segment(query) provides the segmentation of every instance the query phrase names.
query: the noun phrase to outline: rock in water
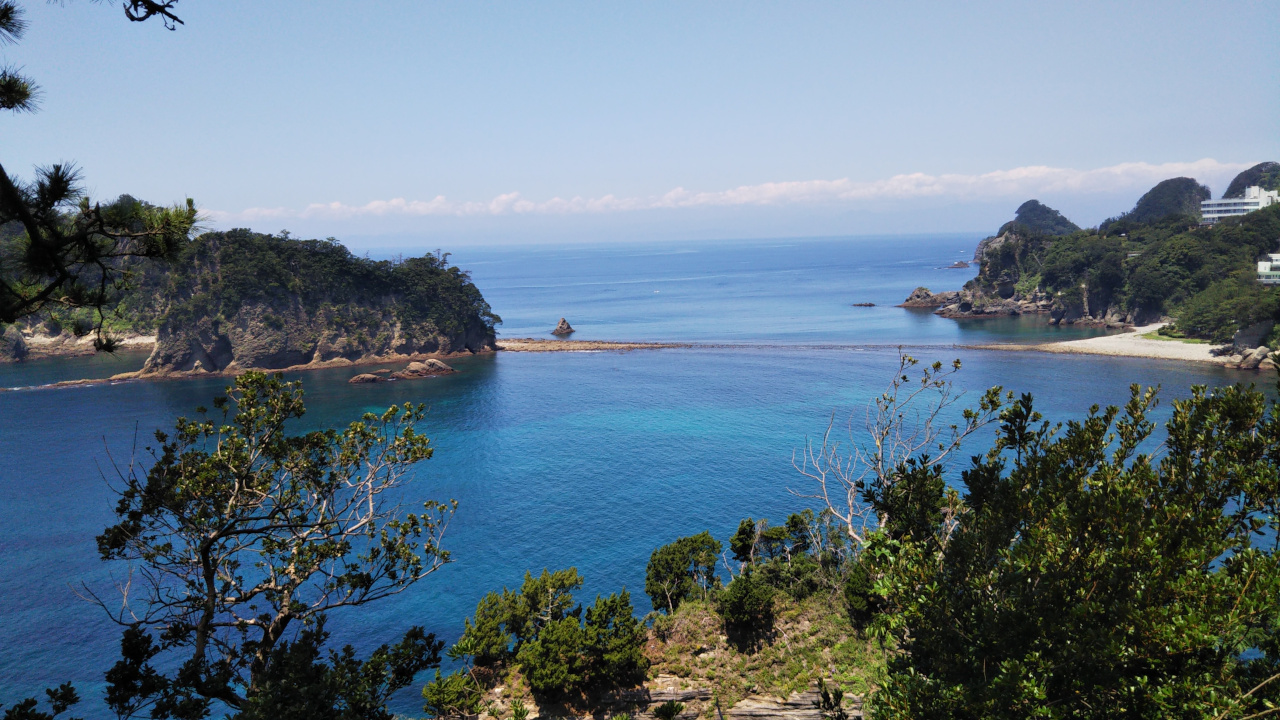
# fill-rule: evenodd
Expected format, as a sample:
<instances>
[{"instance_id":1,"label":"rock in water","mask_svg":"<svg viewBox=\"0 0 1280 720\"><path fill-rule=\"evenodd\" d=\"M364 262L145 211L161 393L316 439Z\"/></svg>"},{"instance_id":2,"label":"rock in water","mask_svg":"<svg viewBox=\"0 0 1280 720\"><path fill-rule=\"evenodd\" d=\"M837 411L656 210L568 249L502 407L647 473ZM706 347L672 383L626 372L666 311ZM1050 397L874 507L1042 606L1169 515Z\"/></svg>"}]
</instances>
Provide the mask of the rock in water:
<instances>
[{"instance_id":1,"label":"rock in water","mask_svg":"<svg viewBox=\"0 0 1280 720\"><path fill-rule=\"evenodd\" d=\"M956 291L933 293L926 287L917 287L899 307L910 307L933 308L946 306L960 301L960 293Z\"/></svg>"},{"instance_id":2,"label":"rock in water","mask_svg":"<svg viewBox=\"0 0 1280 720\"><path fill-rule=\"evenodd\" d=\"M383 381L383 378L376 374L366 373L362 374L359 374L349 379L349 383L355 384L370 383L375 383Z\"/></svg>"},{"instance_id":3,"label":"rock in water","mask_svg":"<svg viewBox=\"0 0 1280 720\"><path fill-rule=\"evenodd\" d=\"M406 369L391 374L391 378L402 379L415 379L447 374L455 372L453 368L435 358L419 362L411 362Z\"/></svg>"},{"instance_id":4,"label":"rock in water","mask_svg":"<svg viewBox=\"0 0 1280 720\"><path fill-rule=\"evenodd\" d=\"M556 327L552 332L553 335L561 336L568 335L574 332L574 330L569 324L566 319L562 317Z\"/></svg>"}]
</instances>

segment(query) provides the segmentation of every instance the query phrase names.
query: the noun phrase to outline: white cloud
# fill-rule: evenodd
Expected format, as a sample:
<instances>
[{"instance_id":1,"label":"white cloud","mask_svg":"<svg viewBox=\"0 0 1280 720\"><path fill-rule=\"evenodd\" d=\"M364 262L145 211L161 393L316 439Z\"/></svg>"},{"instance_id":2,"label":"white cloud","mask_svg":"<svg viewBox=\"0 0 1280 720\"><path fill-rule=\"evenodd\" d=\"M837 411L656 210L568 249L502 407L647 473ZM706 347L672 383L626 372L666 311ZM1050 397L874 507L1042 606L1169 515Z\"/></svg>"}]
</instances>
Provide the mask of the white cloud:
<instances>
[{"instance_id":1,"label":"white cloud","mask_svg":"<svg viewBox=\"0 0 1280 720\"><path fill-rule=\"evenodd\" d=\"M680 186L660 196L620 198L611 194L595 198L553 198L540 202L527 199L515 192L500 195L487 202L456 202L439 195L427 201L398 198L353 205L340 202L314 203L300 210L281 208L251 208L238 213L209 211L210 218L220 223L285 218L344 219L373 216L492 216L528 214L559 215L682 208L816 204L848 204L872 201L890 201L921 197L978 200L1008 198L1025 199L1036 195L1101 194L1145 189L1166 178L1186 176L1204 179L1227 177L1249 167L1252 163L1222 163L1209 158L1193 162L1155 164L1136 162L1089 170L1030 166L975 175L910 173L870 182L855 182L848 179L773 182L718 191L692 192Z\"/></svg>"}]
</instances>

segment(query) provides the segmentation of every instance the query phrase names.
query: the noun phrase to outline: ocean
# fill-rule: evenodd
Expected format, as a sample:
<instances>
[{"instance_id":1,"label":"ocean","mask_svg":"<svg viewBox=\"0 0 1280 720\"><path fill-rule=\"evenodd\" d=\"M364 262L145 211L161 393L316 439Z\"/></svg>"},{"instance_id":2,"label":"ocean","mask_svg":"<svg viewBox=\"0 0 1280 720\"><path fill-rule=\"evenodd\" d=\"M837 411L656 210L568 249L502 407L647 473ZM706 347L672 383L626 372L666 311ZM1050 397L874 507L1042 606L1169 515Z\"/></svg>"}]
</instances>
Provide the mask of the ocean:
<instances>
[{"instance_id":1,"label":"ocean","mask_svg":"<svg viewBox=\"0 0 1280 720\"><path fill-rule=\"evenodd\" d=\"M460 373L430 380L349 386L352 368L290 374L305 387L308 410L297 431L346 424L364 413L411 400L431 407L424 429L437 452L414 471L405 500L457 498L460 507L444 539L455 561L402 594L364 608L333 613L331 642L369 649L418 624L451 642L483 593L520 584L524 572L575 566L587 580L579 600L627 587L640 614L651 609L642 587L649 552L679 536L707 530L725 542L742 517L781 519L804 506L805 481L792 466L794 454L834 422L845 438L859 427L867 403L887 386L902 351L925 360L963 361L955 382L972 399L992 384L1033 394L1048 419L1078 417L1093 405L1124 403L1131 383L1163 386L1159 418L1194 385L1260 381L1260 375L1158 360L982 351L956 346L989 342L1033 342L1089 336L1098 330L1049 327L1041 317L958 322L895 306L916 286L956 290L976 272L944 267L971 256L977 235L957 235L459 249L449 260L467 269L503 322L499 337L546 337L562 315L576 328L575 339L698 342L708 347L627 352L509 353L451 361ZM0 364L0 387L27 388L0 393L0 703L7 704L70 679L81 691L81 715L100 716L103 674L118 655L119 629L83 597L86 587L110 597L112 583L127 578L127 568L98 561L93 538L113 519L112 465L141 459L152 433L211 400L227 383L222 379L140 382L52 389L31 387L77 377L102 377L141 366L142 354ZM396 696L396 711L421 715L420 684ZM974 440L967 455L985 450L985 435Z\"/></svg>"}]
</instances>

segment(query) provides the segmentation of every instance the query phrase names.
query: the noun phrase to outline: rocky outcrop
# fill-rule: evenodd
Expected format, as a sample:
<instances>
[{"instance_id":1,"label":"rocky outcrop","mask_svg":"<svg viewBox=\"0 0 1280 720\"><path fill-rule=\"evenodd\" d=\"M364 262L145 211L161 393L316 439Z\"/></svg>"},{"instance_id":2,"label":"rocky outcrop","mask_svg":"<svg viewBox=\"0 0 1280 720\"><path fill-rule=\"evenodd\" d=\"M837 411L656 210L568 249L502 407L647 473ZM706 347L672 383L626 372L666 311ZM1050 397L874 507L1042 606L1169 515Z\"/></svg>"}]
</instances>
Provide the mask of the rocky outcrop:
<instances>
[{"instance_id":1,"label":"rocky outcrop","mask_svg":"<svg viewBox=\"0 0 1280 720\"><path fill-rule=\"evenodd\" d=\"M560 336L566 336L575 332L566 319L563 316L559 321L556 327L552 332L553 335Z\"/></svg>"},{"instance_id":2,"label":"rocky outcrop","mask_svg":"<svg viewBox=\"0 0 1280 720\"><path fill-rule=\"evenodd\" d=\"M803 692L795 693L786 698L764 695L749 695L730 707L720 708L714 705L715 696L711 688L681 688L677 678L660 676L642 688L618 691L602 702L603 706L620 710L632 710L632 716L638 720L655 719L654 710L665 702L673 701L686 706L678 717L689 720L705 716L708 710L725 720L821 720L822 716L817 706L820 695L816 684ZM846 697L845 707L852 719L862 717L862 699L857 697Z\"/></svg>"},{"instance_id":3,"label":"rocky outcrop","mask_svg":"<svg viewBox=\"0 0 1280 720\"><path fill-rule=\"evenodd\" d=\"M26 359L29 353L28 347L22 334L16 325L8 325L0 328L0 362L17 362Z\"/></svg>"},{"instance_id":4,"label":"rocky outcrop","mask_svg":"<svg viewBox=\"0 0 1280 720\"><path fill-rule=\"evenodd\" d=\"M233 373L250 369L274 370L294 367L421 359L427 356L485 352L495 348L494 324L498 321L464 271L446 265L443 256L427 256L390 263L357 258L337 243L276 237L239 230L202 235L175 266L164 297L154 349L140 374Z\"/></svg>"},{"instance_id":5,"label":"rocky outcrop","mask_svg":"<svg viewBox=\"0 0 1280 720\"><path fill-rule=\"evenodd\" d=\"M404 380L431 377L457 372L452 367L437 359L431 358L424 361L411 362L405 370L389 374L391 378Z\"/></svg>"},{"instance_id":6,"label":"rocky outcrop","mask_svg":"<svg viewBox=\"0 0 1280 720\"><path fill-rule=\"evenodd\" d=\"M481 352L493 348L493 340L480 325L460 335L447 336L428 322L407 326L399 321L388 308L360 307L311 311L297 302L285 307L246 303L229 321L204 317L193 323L166 323L161 326L154 349L144 366L142 374L166 374L176 372L233 372L250 369L280 369L297 366L367 362L380 359L390 360L436 354L447 355Z\"/></svg>"},{"instance_id":7,"label":"rocky outcrop","mask_svg":"<svg viewBox=\"0 0 1280 720\"><path fill-rule=\"evenodd\" d=\"M1264 339L1268 337L1274 328L1274 321L1266 320L1241 329L1233 334L1231 345L1237 348L1253 348L1262 345Z\"/></svg>"},{"instance_id":8,"label":"rocky outcrop","mask_svg":"<svg viewBox=\"0 0 1280 720\"><path fill-rule=\"evenodd\" d=\"M936 293L932 293L927 287L918 287L897 307L918 308L936 308L960 302L960 293L955 291Z\"/></svg>"},{"instance_id":9,"label":"rocky outcrop","mask_svg":"<svg viewBox=\"0 0 1280 720\"><path fill-rule=\"evenodd\" d=\"M1239 364L1239 369L1258 369L1263 361L1267 359L1271 353L1269 348L1262 346L1244 354Z\"/></svg>"},{"instance_id":10,"label":"rocky outcrop","mask_svg":"<svg viewBox=\"0 0 1280 720\"><path fill-rule=\"evenodd\" d=\"M363 373L352 377L347 382L351 384L359 384L376 383L384 381L383 377L377 374L369 373Z\"/></svg>"}]
</instances>

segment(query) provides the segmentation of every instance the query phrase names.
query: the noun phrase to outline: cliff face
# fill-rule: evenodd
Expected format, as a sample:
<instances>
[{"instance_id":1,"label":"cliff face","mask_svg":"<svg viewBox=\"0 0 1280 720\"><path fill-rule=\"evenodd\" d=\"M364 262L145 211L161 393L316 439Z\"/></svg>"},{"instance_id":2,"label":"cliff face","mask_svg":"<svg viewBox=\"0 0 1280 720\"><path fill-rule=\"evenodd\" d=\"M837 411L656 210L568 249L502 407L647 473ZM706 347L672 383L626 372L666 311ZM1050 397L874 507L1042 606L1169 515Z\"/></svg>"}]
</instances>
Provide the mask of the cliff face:
<instances>
[{"instance_id":1,"label":"cliff face","mask_svg":"<svg viewBox=\"0 0 1280 720\"><path fill-rule=\"evenodd\" d=\"M161 301L163 308L154 351L143 368L142 374L278 369L301 365L407 358L431 354L474 353L494 349L494 324L498 321L464 271L446 265L444 256L429 256L397 262L357 259L339 244L325 241L301 241L241 231L209 233L196 240L171 275Z\"/></svg>"}]
</instances>

